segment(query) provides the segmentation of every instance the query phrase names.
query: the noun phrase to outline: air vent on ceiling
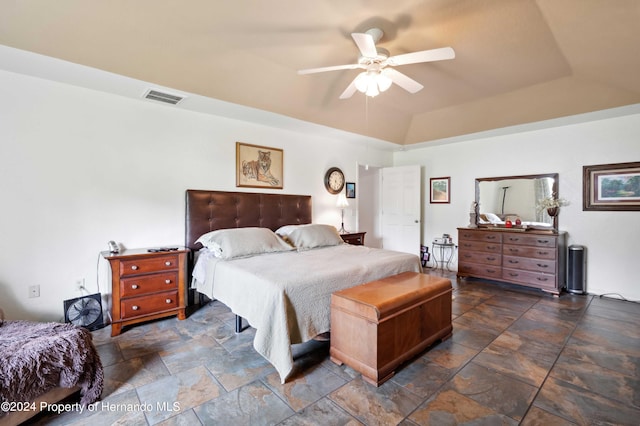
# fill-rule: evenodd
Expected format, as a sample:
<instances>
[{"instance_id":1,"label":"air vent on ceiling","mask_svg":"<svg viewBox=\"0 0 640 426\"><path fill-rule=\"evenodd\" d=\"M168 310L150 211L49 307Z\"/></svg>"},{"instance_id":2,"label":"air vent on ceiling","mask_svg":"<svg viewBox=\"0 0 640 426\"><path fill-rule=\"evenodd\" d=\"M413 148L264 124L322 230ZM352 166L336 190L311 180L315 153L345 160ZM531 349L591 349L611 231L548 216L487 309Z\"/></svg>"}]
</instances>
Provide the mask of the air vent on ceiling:
<instances>
[{"instance_id":1,"label":"air vent on ceiling","mask_svg":"<svg viewBox=\"0 0 640 426\"><path fill-rule=\"evenodd\" d=\"M145 93L144 98L170 104L175 105L182 101L185 97L164 92L161 92L157 90L150 89Z\"/></svg>"}]
</instances>

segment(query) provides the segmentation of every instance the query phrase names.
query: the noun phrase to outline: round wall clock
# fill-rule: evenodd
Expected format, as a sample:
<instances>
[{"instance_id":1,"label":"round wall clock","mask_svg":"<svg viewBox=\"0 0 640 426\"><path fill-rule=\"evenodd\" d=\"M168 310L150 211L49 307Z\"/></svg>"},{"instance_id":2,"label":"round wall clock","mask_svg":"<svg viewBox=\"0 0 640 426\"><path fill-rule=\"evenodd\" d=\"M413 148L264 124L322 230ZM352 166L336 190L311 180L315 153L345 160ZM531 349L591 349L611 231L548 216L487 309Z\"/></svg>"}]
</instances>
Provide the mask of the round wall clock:
<instances>
[{"instance_id":1,"label":"round wall clock","mask_svg":"<svg viewBox=\"0 0 640 426\"><path fill-rule=\"evenodd\" d=\"M325 187L329 193L333 194L337 194L343 190L345 184L345 180L343 172L338 167L333 167L328 169L325 175L324 180Z\"/></svg>"}]
</instances>

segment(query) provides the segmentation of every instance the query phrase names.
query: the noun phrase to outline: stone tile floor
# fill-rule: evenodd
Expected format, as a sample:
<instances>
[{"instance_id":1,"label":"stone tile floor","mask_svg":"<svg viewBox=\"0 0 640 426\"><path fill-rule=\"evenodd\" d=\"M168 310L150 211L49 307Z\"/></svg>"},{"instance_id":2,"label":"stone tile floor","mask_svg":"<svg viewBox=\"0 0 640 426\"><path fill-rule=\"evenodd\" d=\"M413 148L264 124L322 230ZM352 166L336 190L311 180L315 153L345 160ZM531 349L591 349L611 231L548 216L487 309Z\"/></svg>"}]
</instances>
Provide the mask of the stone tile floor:
<instances>
[{"instance_id":1,"label":"stone tile floor","mask_svg":"<svg viewBox=\"0 0 640 426\"><path fill-rule=\"evenodd\" d=\"M555 297L517 287L473 280L457 281L454 273L444 273L454 284L453 317L453 337L433 346L404 367L390 380L378 388L365 383L358 373L348 367L335 365L328 358L328 343L314 342L295 346L296 374L283 385L273 367L252 349L253 329L234 334L234 315L220 302L209 303L181 322L172 317L128 328L121 335L111 339L109 326L93 333L105 370L105 387L101 401L93 412L42 413L31 424L98 425L219 425L451 425L460 424L505 425L640 424L640 304L598 297L565 294Z\"/></svg>"}]
</instances>

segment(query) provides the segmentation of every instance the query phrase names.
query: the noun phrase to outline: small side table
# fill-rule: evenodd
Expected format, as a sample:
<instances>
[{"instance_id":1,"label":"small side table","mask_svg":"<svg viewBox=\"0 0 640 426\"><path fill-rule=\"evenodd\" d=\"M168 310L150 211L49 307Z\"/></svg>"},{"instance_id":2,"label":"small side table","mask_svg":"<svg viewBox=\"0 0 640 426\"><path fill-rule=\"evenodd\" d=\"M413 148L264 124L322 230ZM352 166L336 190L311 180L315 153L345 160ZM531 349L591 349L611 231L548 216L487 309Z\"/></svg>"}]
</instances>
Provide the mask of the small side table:
<instances>
[{"instance_id":1,"label":"small side table","mask_svg":"<svg viewBox=\"0 0 640 426\"><path fill-rule=\"evenodd\" d=\"M436 270L438 269L451 271L450 264L453 259L455 254L456 246L454 242L448 243L440 243L434 241L432 244L432 253L435 265L434 267Z\"/></svg>"},{"instance_id":2,"label":"small side table","mask_svg":"<svg viewBox=\"0 0 640 426\"><path fill-rule=\"evenodd\" d=\"M181 247L172 250L162 251L150 251L146 249L126 249L119 253L101 252L102 256L110 263L112 274L112 337L121 334L122 327L167 316L177 315L181 321L186 318L185 310L186 306L185 293L186 269L186 259L189 249Z\"/></svg>"},{"instance_id":3,"label":"small side table","mask_svg":"<svg viewBox=\"0 0 640 426\"><path fill-rule=\"evenodd\" d=\"M364 240L366 232L359 232L355 233L350 233L340 234L340 235L344 242L345 242L352 245L364 245Z\"/></svg>"}]
</instances>

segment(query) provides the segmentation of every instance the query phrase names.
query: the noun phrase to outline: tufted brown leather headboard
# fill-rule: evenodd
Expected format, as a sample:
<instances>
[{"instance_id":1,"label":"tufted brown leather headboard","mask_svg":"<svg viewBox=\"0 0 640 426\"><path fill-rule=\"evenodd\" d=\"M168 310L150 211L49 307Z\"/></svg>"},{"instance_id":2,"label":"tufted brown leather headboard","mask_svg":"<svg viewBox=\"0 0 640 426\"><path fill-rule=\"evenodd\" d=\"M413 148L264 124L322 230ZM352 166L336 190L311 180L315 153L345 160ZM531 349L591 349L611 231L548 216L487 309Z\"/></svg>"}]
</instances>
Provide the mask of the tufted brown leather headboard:
<instances>
[{"instance_id":1,"label":"tufted brown leather headboard","mask_svg":"<svg viewBox=\"0 0 640 426\"><path fill-rule=\"evenodd\" d=\"M259 193L193 190L186 190L185 246L193 250L198 250L202 246L195 241L203 234L218 229L244 227L265 227L275 230L284 225L312 223L312 214L311 195L292 195Z\"/></svg>"}]
</instances>

